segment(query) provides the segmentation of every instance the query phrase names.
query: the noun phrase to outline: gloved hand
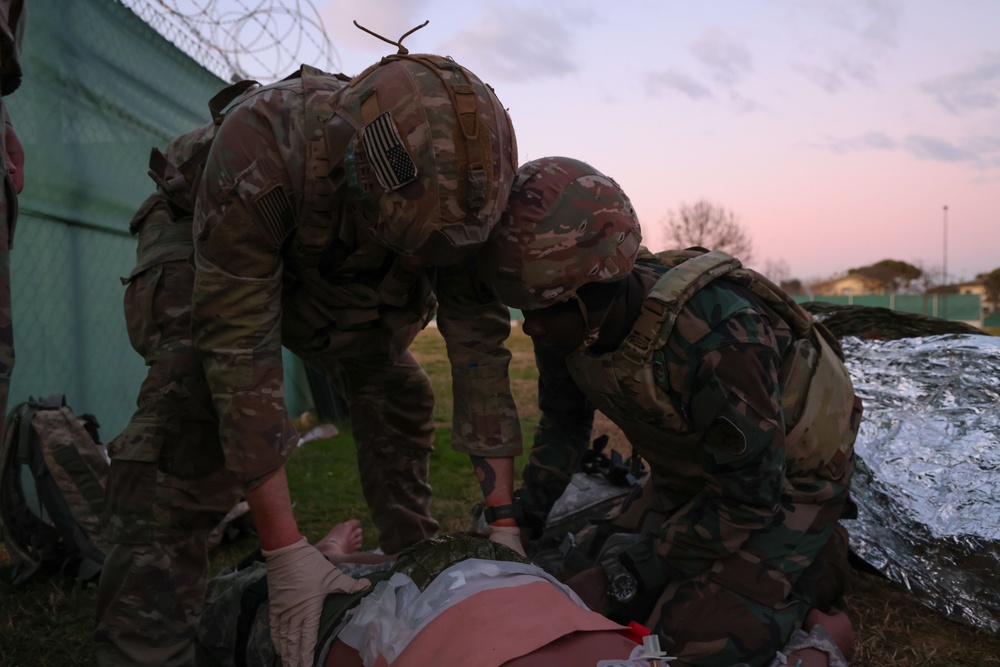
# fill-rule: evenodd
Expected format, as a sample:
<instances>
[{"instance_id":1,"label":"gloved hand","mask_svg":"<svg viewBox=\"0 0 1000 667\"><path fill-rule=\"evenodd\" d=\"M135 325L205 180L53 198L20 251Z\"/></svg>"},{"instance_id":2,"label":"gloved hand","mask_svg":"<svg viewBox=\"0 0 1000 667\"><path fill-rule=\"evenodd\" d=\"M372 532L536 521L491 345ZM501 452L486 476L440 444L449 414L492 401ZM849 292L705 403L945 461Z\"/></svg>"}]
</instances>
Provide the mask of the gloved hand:
<instances>
[{"instance_id":1,"label":"gloved hand","mask_svg":"<svg viewBox=\"0 0 1000 667\"><path fill-rule=\"evenodd\" d=\"M523 557L526 556L521 540L520 528L515 526L500 526L488 525L489 540L511 548Z\"/></svg>"},{"instance_id":2,"label":"gloved hand","mask_svg":"<svg viewBox=\"0 0 1000 667\"><path fill-rule=\"evenodd\" d=\"M323 603L327 593L340 592L352 593L370 586L368 579L354 579L337 568L303 537L299 542L271 551L261 550L266 559L270 608L270 629L273 642L284 667L312 667Z\"/></svg>"}]
</instances>

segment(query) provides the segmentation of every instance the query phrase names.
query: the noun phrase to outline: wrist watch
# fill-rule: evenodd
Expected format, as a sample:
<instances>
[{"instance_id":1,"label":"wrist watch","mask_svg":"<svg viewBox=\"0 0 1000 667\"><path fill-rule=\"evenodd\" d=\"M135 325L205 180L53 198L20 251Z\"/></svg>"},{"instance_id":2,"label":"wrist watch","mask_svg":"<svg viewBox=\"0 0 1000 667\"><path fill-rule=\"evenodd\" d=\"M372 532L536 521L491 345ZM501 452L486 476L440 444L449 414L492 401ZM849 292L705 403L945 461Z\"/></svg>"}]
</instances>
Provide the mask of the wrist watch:
<instances>
[{"instance_id":1,"label":"wrist watch","mask_svg":"<svg viewBox=\"0 0 1000 667\"><path fill-rule=\"evenodd\" d=\"M609 595L616 601L620 603L626 603L632 600L635 596L637 592L637 583L633 575L625 569L619 572L609 579Z\"/></svg>"},{"instance_id":2,"label":"wrist watch","mask_svg":"<svg viewBox=\"0 0 1000 667\"><path fill-rule=\"evenodd\" d=\"M608 597L620 603L626 603L632 600L638 592L637 580L634 576L615 556L604 558L600 563L608 580Z\"/></svg>"},{"instance_id":3,"label":"wrist watch","mask_svg":"<svg viewBox=\"0 0 1000 667\"><path fill-rule=\"evenodd\" d=\"M519 523L523 517L523 510L519 503L496 506L488 506L484 509L483 514L484 519L487 524L491 524L502 519L513 519Z\"/></svg>"}]
</instances>

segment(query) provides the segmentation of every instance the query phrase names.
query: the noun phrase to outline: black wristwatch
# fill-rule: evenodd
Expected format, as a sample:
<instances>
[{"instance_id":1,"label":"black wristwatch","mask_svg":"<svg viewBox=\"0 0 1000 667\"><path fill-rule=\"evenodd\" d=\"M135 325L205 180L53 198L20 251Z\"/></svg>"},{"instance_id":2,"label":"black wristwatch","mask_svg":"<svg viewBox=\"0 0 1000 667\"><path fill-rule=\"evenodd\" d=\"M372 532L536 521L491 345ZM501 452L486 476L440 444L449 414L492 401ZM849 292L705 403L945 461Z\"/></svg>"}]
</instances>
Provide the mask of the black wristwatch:
<instances>
[{"instance_id":1,"label":"black wristwatch","mask_svg":"<svg viewBox=\"0 0 1000 667\"><path fill-rule=\"evenodd\" d=\"M608 580L608 587L607 594L614 600L620 603L626 603L632 600L638 591L638 586L635 577L620 563L616 557L610 557L603 560L600 564L604 570Z\"/></svg>"},{"instance_id":2,"label":"black wristwatch","mask_svg":"<svg viewBox=\"0 0 1000 667\"><path fill-rule=\"evenodd\" d=\"M637 592L637 583L633 575L624 569L622 571L614 575L614 578L609 580L609 595L616 601L620 603L626 603L632 600L635 596Z\"/></svg>"},{"instance_id":3,"label":"black wristwatch","mask_svg":"<svg viewBox=\"0 0 1000 667\"><path fill-rule=\"evenodd\" d=\"M491 524L497 521L505 519L513 519L520 523L523 517L523 509L519 503L497 506L487 506L482 513L486 524Z\"/></svg>"}]
</instances>

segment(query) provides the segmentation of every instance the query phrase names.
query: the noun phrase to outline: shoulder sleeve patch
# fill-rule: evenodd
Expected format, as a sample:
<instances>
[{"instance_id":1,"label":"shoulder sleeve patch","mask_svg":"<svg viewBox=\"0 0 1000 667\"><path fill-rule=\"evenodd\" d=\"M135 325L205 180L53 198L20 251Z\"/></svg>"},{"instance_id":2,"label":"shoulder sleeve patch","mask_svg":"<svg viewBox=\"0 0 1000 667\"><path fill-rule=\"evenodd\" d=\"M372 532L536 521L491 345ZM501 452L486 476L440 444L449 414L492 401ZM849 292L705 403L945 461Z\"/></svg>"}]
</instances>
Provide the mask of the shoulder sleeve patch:
<instances>
[{"instance_id":1,"label":"shoulder sleeve patch","mask_svg":"<svg viewBox=\"0 0 1000 667\"><path fill-rule=\"evenodd\" d=\"M262 232L273 241L275 247L280 247L295 226L290 203L281 185L277 185L259 194L253 201L254 213Z\"/></svg>"}]
</instances>

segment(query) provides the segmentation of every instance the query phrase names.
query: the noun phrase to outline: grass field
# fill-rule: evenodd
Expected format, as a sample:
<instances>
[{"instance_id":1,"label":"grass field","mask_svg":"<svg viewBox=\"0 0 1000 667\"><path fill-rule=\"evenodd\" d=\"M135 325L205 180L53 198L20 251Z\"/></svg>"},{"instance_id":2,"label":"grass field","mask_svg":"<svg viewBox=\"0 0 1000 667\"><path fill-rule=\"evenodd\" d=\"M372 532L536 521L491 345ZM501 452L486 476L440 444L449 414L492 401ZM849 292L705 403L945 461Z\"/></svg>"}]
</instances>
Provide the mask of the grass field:
<instances>
[{"instance_id":1,"label":"grass field","mask_svg":"<svg viewBox=\"0 0 1000 667\"><path fill-rule=\"evenodd\" d=\"M1000 667L1000 638L950 621L925 608L900 587L873 576L857 573L845 608L853 619L859 643L854 667L898 666L903 667ZM96 664L89 643L95 607L95 585L84 586L65 579L40 580L13 591L6 583L10 579L5 554L0 547L0 667L57 667ZM340 435L332 439L311 443L297 450L288 463L289 479L301 529L312 541L321 538L332 523L354 517L361 519L366 529L366 546L374 546L376 537L361 496L354 461L354 444L345 426ZM451 403L450 374L441 336L430 328L416 339L413 349L431 377L437 398L435 419L439 428L431 468L431 482L435 493L433 511L445 531L464 530L469 525L468 509L480 496L467 457L452 452L449 446ZM509 344L514 354L511 376L527 444L538 420L534 365L529 340L516 329ZM225 544L212 554L213 569L219 570L254 548L255 539L247 537Z\"/></svg>"}]
</instances>

